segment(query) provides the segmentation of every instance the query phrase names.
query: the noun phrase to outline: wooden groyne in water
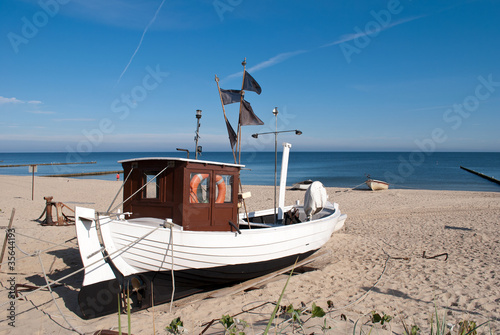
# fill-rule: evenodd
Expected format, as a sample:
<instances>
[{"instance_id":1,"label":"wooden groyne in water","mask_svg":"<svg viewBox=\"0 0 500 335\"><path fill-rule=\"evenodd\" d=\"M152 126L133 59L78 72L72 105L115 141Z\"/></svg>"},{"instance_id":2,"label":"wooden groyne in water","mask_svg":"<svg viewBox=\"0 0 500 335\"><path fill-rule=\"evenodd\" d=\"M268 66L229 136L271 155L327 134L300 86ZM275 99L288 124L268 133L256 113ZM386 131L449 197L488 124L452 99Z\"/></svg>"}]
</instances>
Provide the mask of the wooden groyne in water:
<instances>
[{"instance_id":1,"label":"wooden groyne in water","mask_svg":"<svg viewBox=\"0 0 500 335\"><path fill-rule=\"evenodd\" d=\"M40 166L59 165L63 165L82 164L96 164L96 161L93 161L89 162L85 162L65 163L42 163L24 164L4 165L0 165L0 168L21 167L30 166ZM0 162L4 162L2 161L0 161Z\"/></svg>"},{"instance_id":2,"label":"wooden groyne in water","mask_svg":"<svg viewBox=\"0 0 500 335\"><path fill-rule=\"evenodd\" d=\"M494 178L486 175L482 173L475 171L471 169L465 168L467 167L460 166L460 168L474 174L500 185L500 180Z\"/></svg>"},{"instance_id":3,"label":"wooden groyne in water","mask_svg":"<svg viewBox=\"0 0 500 335\"><path fill-rule=\"evenodd\" d=\"M51 175L47 175L43 177L77 177L84 176L103 175L120 173L123 173L123 170L118 170L116 171L101 171L95 172L79 173L65 174Z\"/></svg>"}]
</instances>

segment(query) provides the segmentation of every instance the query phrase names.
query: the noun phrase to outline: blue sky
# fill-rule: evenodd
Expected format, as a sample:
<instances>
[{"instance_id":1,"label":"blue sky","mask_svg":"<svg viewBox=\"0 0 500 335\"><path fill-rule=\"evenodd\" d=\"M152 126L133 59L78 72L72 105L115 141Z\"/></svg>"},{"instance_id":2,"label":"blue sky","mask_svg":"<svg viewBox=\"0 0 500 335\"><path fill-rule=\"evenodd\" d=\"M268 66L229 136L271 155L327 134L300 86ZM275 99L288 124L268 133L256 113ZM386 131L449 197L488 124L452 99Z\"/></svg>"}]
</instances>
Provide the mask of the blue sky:
<instances>
[{"instance_id":1,"label":"blue sky","mask_svg":"<svg viewBox=\"0 0 500 335\"><path fill-rule=\"evenodd\" d=\"M219 76L223 89L241 89L242 59L247 58L247 69L262 87L262 95L246 92L246 99L266 125L243 127L243 150L274 150L273 136L252 138L251 133L273 131L275 126L272 109L279 107L279 130L300 129L304 135L280 134L279 141L291 141L294 150L347 151L500 151L499 125L500 121L500 1L408 1L279 1L217 0L202 1L160 0L135 1L127 0L57 0L23 1L3 0L0 5L0 152L70 151L173 151L178 147L194 149L195 109L203 110L200 143L206 151L230 151L215 76ZM237 105L227 105L227 115L235 128L237 120Z\"/></svg>"}]
</instances>

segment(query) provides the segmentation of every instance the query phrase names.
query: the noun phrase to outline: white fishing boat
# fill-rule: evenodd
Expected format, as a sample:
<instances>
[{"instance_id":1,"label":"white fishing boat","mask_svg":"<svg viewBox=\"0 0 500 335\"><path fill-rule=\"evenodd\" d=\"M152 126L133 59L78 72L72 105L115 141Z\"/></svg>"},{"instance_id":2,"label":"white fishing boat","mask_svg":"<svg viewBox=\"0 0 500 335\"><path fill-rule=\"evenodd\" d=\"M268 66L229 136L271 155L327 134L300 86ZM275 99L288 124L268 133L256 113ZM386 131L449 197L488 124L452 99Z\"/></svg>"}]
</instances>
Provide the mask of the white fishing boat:
<instances>
[{"instance_id":1,"label":"white fishing boat","mask_svg":"<svg viewBox=\"0 0 500 335\"><path fill-rule=\"evenodd\" d=\"M279 204L268 210L248 212L245 201L249 194L241 191L240 174L243 165L192 159L162 157L142 158L120 161L124 169L123 202L113 208L114 199L106 212L101 213L89 208L75 207L75 221L79 249L85 273L78 299L83 318L91 318L115 312L120 304L123 311L128 304L132 311L139 310L217 286L241 282L287 267L312 255L326 243L334 232L342 228L347 215L340 213L338 204L328 202L326 191L320 182L313 182L306 192L303 205L285 206L286 175L290 145L285 142L283 152ZM243 97L243 89L260 93L260 85L245 71L242 91L219 89L222 106L239 101L241 110L239 125L262 124ZM233 131L224 113L235 161L238 136ZM201 111L197 111L198 128L196 140L196 153L201 152L197 141Z\"/></svg>"},{"instance_id":2,"label":"white fishing boat","mask_svg":"<svg viewBox=\"0 0 500 335\"><path fill-rule=\"evenodd\" d=\"M346 216L340 212L338 204L326 202L326 192L320 183L316 182L306 194L304 205L282 206L285 199L281 199L277 219L274 215L275 209L238 214L239 196L238 192L240 165L178 158L142 158L121 161L127 179L124 183L123 196L125 200L123 207L124 213L99 213L92 209L77 207L75 213L78 244L85 271L83 286L79 294L79 304L84 318L91 318L117 311L118 295L128 288L133 310L150 307L153 295L155 304L170 301L173 291L176 298L216 285L235 283L259 276L290 265L313 254L327 242L332 234L343 226Z\"/></svg>"},{"instance_id":3,"label":"white fishing boat","mask_svg":"<svg viewBox=\"0 0 500 335\"><path fill-rule=\"evenodd\" d=\"M386 182L378 180L372 179L368 179L365 183L367 184L370 189L374 191L381 190L385 190L389 188L389 184Z\"/></svg>"}]
</instances>

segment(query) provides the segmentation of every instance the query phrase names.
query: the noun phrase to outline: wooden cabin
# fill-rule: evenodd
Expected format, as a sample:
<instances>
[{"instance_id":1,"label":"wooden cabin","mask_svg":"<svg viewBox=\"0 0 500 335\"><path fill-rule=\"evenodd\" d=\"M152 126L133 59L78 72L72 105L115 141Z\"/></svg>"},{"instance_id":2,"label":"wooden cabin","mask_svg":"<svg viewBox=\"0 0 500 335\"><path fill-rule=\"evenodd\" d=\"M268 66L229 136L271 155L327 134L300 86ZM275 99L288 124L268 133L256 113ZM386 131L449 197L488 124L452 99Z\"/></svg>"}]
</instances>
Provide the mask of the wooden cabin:
<instances>
[{"instance_id":1,"label":"wooden cabin","mask_svg":"<svg viewBox=\"0 0 500 335\"><path fill-rule=\"evenodd\" d=\"M125 183L123 193L124 204L123 211L132 213L131 218L150 217L164 219L171 218L175 224L181 225L184 230L199 231L235 231L238 226L238 197L239 175L242 165L178 158L163 158L141 158L120 161L124 170Z\"/></svg>"}]
</instances>

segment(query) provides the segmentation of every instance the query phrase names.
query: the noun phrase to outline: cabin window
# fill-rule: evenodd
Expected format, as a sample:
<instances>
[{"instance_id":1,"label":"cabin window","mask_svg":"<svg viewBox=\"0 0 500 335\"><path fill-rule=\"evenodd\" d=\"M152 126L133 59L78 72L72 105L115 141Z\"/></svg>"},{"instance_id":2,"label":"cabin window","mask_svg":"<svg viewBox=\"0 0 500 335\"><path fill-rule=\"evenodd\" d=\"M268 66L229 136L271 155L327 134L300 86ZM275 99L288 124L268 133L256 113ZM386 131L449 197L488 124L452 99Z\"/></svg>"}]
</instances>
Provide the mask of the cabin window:
<instances>
[{"instance_id":1,"label":"cabin window","mask_svg":"<svg viewBox=\"0 0 500 335\"><path fill-rule=\"evenodd\" d=\"M197 173L190 173L190 203L209 203L210 199L210 178L209 174Z\"/></svg>"},{"instance_id":2,"label":"cabin window","mask_svg":"<svg viewBox=\"0 0 500 335\"><path fill-rule=\"evenodd\" d=\"M233 180L233 176L231 175L217 175L216 178L216 203L232 203L232 194ZM225 192L220 196L220 200L219 197L220 192Z\"/></svg>"},{"instance_id":3,"label":"cabin window","mask_svg":"<svg viewBox=\"0 0 500 335\"><path fill-rule=\"evenodd\" d=\"M143 198L146 199L158 199L159 197L159 182L157 177L156 179L156 175L159 173L157 172L146 172L143 176L143 185L146 185L143 190Z\"/></svg>"}]
</instances>

